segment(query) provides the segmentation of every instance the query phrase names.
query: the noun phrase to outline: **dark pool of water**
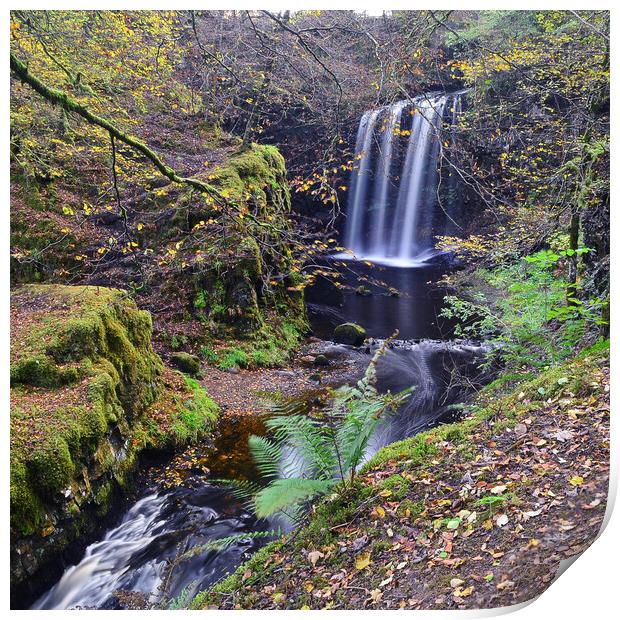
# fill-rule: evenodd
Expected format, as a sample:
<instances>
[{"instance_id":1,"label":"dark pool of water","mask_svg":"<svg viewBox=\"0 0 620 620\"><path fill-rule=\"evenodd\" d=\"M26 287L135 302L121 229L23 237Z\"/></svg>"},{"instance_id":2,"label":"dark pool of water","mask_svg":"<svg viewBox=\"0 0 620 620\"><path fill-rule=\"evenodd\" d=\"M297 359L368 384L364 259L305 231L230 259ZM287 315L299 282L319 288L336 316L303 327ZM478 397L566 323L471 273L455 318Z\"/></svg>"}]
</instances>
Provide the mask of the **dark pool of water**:
<instances>
[{"instance_id":1,"label":"dark pool of water","mask_svg":"<svg viewBox=\"0 0 620 620\"><path fill-rule=\"evenodd\" d=\"M369 336L383 338L390 336L397 327L401 339L448 339L452 332L452 324L446 319L439 316L446 290L435 284L447 270L437 266L399 267L374 265L370 266L362 262L347 261L336 265L342 276L342 282L349 288L339 288L326 278L320 277L306 293L310 318L314 334L322 339L330 339L336 326L344 322L354 322L365 328ZM360 285L370 288L371 295L364 297L355 291ZM398 292L398 296L390 293L390 288Z\"/></svg>"}]
</instances>

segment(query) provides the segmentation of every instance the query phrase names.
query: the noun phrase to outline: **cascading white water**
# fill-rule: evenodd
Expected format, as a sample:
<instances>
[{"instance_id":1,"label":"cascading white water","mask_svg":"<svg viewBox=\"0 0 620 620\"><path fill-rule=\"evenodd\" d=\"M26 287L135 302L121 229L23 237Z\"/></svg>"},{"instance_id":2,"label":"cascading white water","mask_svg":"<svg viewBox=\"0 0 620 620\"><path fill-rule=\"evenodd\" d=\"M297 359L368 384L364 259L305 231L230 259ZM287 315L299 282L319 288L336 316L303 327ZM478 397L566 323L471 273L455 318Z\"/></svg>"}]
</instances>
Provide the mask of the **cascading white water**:
<instances>
[{"instance_id":1,"label":"cascading white water","mask_svg":"<svg viewBox=\"0 0 620 620\"><path fill-rule=\"evenodd\" d=\"M386 213L388 205L389 190L392 182L391 172L393 147L395 138L395 133L400 126L403 109L407 103L406 101L399 101L388 109L386 123L382 129L383 133L380 156L377 163L375 179L375 189L372 207L374 215L371 236L371 253L381 252L385 242L385 235Z\"/></svg>"},{"instance_id":2,"label":"cascading white water","mask_svg":"<svg viewBox=\"0 0 620 620\"><path fill-rule=\"evenodd\" d=\"M445 95L425 95L412 100L399 101L389 106L366 112L361 119L356 140L355 165L351 177L345 236L345 245L359 258L406 264L414 262L432 247L432 230L437 200L437 168L441 144L442 121L448 103L452 100L452 125L460 107L460 94ZM408 133L403 128L406 110L413 116L404 161L398 156L400 136ZM372 193L368 188L372 182Z\"/></svg>"},{"instance_id":3,"label":"cascading white water","mask_svg":"<svg viewBox=\"0 0 620 620\"><path fill-rule=\"evenodd\" d=\"M365 204L369 178L372 140L374 136L375 125L381 109L365 112L360 122L356 143L356 160L359 162L350 188L349 200L351 217L347 231L346 243L351 247L355 246L357 240L360 236L362 228L363 212L358 206Z\"/></svg>"}]
</instances>

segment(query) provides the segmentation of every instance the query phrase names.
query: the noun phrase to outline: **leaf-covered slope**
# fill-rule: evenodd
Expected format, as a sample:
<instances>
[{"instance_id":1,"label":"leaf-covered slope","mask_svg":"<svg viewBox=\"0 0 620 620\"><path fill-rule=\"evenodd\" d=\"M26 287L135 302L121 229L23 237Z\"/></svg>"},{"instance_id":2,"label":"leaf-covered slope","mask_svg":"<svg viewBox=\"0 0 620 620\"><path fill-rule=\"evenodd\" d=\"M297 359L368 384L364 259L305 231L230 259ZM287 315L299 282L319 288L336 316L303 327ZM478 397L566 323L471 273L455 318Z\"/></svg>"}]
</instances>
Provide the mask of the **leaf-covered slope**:
<instances>
[{"instance_id":1,"label":"leaf-covered slope","mask_svg":"<svg viewBox=\"0 0 620 620\"><path fill-rule=\"evenodd\" d=\"M543 372L535 380L514 382L508 392L502 393L492 386L482 394L469 417L459 423L441 427L384 448L364 469L357 488L346 497L321 503L302 530L283 543L271 543L222 583L196 599L192 607L297 609L302 608L477 608L505 606L528 600L540 594L554 578L559 562L583 551L598 533L605 509L609 469L609 393L608 342L589 349L570 362Z\"/></svg>"}]
</instances>

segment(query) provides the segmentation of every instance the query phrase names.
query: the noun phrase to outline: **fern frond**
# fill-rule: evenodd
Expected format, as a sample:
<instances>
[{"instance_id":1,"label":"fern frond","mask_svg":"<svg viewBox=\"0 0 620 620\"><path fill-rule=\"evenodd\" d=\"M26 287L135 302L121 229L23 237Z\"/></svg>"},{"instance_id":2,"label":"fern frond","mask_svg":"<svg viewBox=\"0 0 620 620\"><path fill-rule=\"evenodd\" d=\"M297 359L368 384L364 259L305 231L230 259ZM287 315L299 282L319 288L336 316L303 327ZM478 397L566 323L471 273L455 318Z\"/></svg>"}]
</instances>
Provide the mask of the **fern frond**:
<instances>
[{"instance_id":1,"label":"fern frond","mask_svg":"<svg viewBox=\"0 0 620 620\"><path fill-rule=\"evenodd\" d=\"M317 421L305 416L283 416L269 419L265 423L268 429L273 432L277 441L281 443L288 443L299 451L308 464L308 469L318 478L331 478L337 462L331 439L331 430L320 425Z\"/></svg>"},{"instance_id":2,"label":"fern frond","mask_svg":"<svg viewBox=\"0 0 620 620\"><path fill-rule=\"evenodd\" d=\"M265 518L278 512L329 492L337 481L335 479L323 480L297 478L278 479L257 493L254 500L256 515L260 518Z\"/></svg>"},{"instance_id":3,"label":"fern frond","mask_svg":"<svg viewBox=\"0 0 620 620\"><path fill-rule=\"evenodd\" d=\"M167 609L172 610L176 610L187 609L190 603L193 598L193 590L197 584L199 580L192 580L179 594L176 598L170 600L168 604Z\"/></svg>"},{"instance_id":4,"label":"fern frond","mask_svg":"<svg viewBox=\"0 0 620 620\"><path fill-rule=\"evenodd\" d=\"M251 435L248 441L250 450L254 459L257 469L265 478L269 479L277 476L280 471L280 463L282 459L282 450L280 445L263 437Z\"/></svg>"},{"instance_id":5,"label":"fern frond","mask_svg":"<svg viewBox=\"0 0 620 620\"><path fill-rule=\"evenodd\" d=\"M282 534L279 530L246 532L229 536L213 540L201 545L192 548L177 557L177 562L183 561L202 553L206 551L223 551L237 542L244 542L255 539L262 538L276 538Z\"/></svg>"}]
</instances>

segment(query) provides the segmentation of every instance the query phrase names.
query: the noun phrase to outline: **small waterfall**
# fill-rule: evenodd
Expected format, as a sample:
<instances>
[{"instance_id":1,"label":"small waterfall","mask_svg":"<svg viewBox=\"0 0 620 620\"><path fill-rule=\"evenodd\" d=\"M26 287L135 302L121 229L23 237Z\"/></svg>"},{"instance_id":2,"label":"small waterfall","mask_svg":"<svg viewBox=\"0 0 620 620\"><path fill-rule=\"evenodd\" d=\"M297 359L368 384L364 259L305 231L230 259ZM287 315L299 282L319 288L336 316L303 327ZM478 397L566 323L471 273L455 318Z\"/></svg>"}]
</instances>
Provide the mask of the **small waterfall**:
<instances>
[{"instance_id":1,"label":"small waterfall","mask_svg":"<svg viewBox=\"0 0 620 620\"><path fill-rule=\"evenodd\" d=\"M387 109L385 124L382 128L383 134L380 155L377 162L375 178L375 189L372 207L374 216L371 234L371 250L372 254L381 252L385 242L386 212L389 204L388 200L390 188L393 184L391 173L392 167L392 157L395 134L400 127L402 113L407 101L399 101Z\"/></svg>"},{"instance_id":2,"label":"small waterfall","mask_svg":"<svg viewBox=\"0 0 620 620\"><path fill-rule=\"evenodd\" d=\"M355 159L357 163L351 175L345 236L345 244L356 256L405 264L419 260L432 248L435 213L437 207L438 165L441 143L441 132L446 108L451 112L451 124L455 125L457 116L461 108L461 93L455 94L425 95L412 100L399 101L389 106L366 112L361 119L356 140ZM401 155L401 136L409 134L404 161ZM406 129L406 110L411 117L410 129Z\"/></svg>"}]
</instances>

